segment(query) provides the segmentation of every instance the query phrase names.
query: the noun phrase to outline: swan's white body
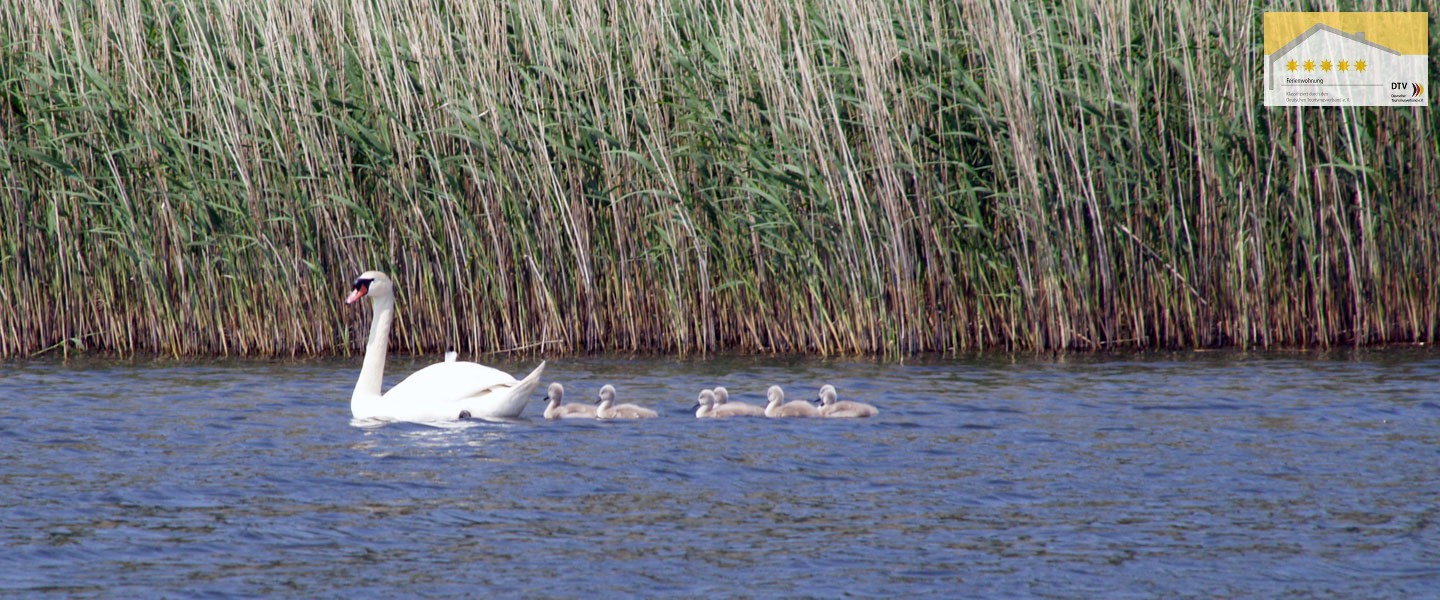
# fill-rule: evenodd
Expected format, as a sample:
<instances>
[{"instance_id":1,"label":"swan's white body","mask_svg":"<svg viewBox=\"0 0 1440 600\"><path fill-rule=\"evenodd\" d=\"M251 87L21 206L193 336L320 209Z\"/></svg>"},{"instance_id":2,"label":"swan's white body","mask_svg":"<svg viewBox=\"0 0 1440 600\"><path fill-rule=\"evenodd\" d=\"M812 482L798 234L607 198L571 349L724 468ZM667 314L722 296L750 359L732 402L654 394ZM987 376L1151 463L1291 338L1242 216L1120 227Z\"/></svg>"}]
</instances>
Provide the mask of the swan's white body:
<instances>
[{"instance_id":1,"label":"swan's white body","mask_svg":"<svg viewBox=\"0 0 1440 600\"><path fill-rule=\"evenodd\" d=\"M833 386L826 384L821 389L817 401L820 405L819 410L821 416L829 418L868 418L878 414L878 409L870 404L851 401L837 401L837 392Z\"/></svg>"},{"instance_id":2,"label":"swan's white body","mask_svg":"<svg viewBox=\"0 0 1440 600\"><path fill-rule=\"evenodd\" d=\"M394 319L395 306L393 284L383 273L369 271L358 278L346 303L351 305L367 295L371 298L374 315L361 371L352 395L351 406L354 419L362 420L421 422L453 421L462 418L518 418L524 409L542 374L545 364L539 366L521 381L506 373L477 363L457 361L448 355L446 361L423 368L382 394L382 387L389 332Z\"/></svg>"},{"instance_id":3,"label":"swan's white body","mask_svg":"<svg viewBox=\"0 0 1440 600\"><path fill-rule=\"evenodd\" d=\"M767 397L768 403L765 409L765 416L773 418L794 417L820 417L819 409L807 402L797 400L788 403L784 403L784 392L780 386L771 386L767 391Z\"/></svg>"}]
</instances>

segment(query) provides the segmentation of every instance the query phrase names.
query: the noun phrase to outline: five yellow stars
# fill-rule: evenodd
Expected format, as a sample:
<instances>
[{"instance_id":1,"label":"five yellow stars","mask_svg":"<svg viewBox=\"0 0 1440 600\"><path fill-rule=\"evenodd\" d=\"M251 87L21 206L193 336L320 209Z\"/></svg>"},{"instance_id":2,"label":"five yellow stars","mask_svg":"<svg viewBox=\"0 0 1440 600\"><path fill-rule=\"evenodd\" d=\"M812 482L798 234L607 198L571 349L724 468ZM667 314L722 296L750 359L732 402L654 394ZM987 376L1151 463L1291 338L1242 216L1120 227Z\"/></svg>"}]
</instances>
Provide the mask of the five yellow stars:
<instances>
[{"instance_id":1,"label":"five yellow stars","mask_svg":"<svg viewBox=\"0 0 1440 600\"><path fill-rule=\"evenodd\" d=\"M1318 65L1322 71L1329 72L1333 69L1343 72L1350 71L1352 64L1348 61L1343 60L1333 64L1331 60L1324 60ZM1362 72L1366 70L1367 66L1365 60L1358 60L1353 63L1354 71L1358 72ZM1292 72L1296 71L1301 65L1292 59L1285 64L1285 70ZM1314 71L1316 65L1313 60L1306 60L1303 64L1304 71L1309 72Z\"/></svg>"}]
</instances>

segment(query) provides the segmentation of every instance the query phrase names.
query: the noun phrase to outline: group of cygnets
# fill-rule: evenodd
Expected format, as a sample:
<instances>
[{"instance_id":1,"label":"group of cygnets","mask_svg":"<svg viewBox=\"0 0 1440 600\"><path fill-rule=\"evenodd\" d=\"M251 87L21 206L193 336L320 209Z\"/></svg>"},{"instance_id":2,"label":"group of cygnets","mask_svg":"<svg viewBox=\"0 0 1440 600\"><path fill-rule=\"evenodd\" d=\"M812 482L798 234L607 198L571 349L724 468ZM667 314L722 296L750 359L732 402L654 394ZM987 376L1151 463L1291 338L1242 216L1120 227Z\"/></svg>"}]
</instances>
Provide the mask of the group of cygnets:
<instances>
[{"instance_id":1,"label":"group of cygnets","mask_svg":"<svg viewBox=\"0 0 1440 600\"><path fill-rule=\"evenodd\" d=\"M767 391L768 404L764 407L741 402L730 403L727 388L721 387L700 391L695 414L697 418L760 417L781 418L792 417L865 418L877 415L879 410L871 405L859 402L838 400L836 389L831 385L823 385L814 404L799 399L786 403L783 388L773 384ZM600 419L636 419L658 417L657 411L633 404L615 404L615 388L611 385L602 386L595 405L578 403L562 404L565 388L559 383L552 383L548 389L548 404L544 412L545 419L581 418Z\"/></svg>"}]
</instances>

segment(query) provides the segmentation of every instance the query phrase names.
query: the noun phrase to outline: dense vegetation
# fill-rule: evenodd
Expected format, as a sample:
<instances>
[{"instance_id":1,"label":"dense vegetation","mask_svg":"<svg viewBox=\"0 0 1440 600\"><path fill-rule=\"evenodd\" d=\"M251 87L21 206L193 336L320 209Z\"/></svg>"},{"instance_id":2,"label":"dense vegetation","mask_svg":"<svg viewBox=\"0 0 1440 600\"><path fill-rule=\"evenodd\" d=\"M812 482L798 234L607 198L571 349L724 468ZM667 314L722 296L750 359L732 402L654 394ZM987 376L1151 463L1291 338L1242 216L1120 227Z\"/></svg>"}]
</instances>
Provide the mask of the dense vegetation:
<instances>
[{"instance_id":1,"label":"dense vegetation","mask_svg":"<svg viewBox=\"0 0 1440 600\"><path fill-rule=\"evenodd\" d=\"M355 349L369 312L339 304L352 278L367 267L390 271L401 287L396 345L403 351L542 352L590 351L895 353L1003 349L1333 345L1435 340L1439 334L1440 132L1429 108L1267 109L1261 106L1261 7L1233 2L934 0L467 1L421 0L0 1L0 356L72 349L189 354L317 354ZM1339 9L1427 10L1419 2L1374 2Z\"/></svg>"}]
</instances>

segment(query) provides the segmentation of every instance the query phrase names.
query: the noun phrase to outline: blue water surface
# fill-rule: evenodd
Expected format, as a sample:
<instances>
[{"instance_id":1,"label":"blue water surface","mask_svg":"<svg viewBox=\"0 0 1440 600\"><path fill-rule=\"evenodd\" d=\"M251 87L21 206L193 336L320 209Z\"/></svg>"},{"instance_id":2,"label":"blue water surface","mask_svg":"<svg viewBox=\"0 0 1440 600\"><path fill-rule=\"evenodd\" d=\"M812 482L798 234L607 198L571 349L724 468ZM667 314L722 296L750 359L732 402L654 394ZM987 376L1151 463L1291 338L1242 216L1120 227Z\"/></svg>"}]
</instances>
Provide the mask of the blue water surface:
<instances>
[{"instance_id":1,"label":"blue water surface","mask_svg":"<svg viewBox=\"0 0 1440 600\"><path fill-rule=\"evenodd\" d=\"M538 400L517 423L472 422L449 428L404 424L352 426L347 405L359 359L307 362L56 359L9 362L0 378L0 595L75 597L446 597L743 596L1212 598L1217 597L1420 597L1440 589L1440 355L1423 349L1315 354L1204 353L877 361L764 358L570 358L550 361L544 380L565 382L571 401L588 400L605 382L616 385L622 400L656 408L662 418L639 422L545 421ZM870 420L696 420L690 410L699 389L725 384L735 400L759 403L771 383L807 400L825 382L882 410ZM389 364L390 384L427 362L401 360ZM535 363L518 361L496 365L519 375Z\"/></svg>"}]
</instances>

